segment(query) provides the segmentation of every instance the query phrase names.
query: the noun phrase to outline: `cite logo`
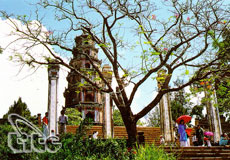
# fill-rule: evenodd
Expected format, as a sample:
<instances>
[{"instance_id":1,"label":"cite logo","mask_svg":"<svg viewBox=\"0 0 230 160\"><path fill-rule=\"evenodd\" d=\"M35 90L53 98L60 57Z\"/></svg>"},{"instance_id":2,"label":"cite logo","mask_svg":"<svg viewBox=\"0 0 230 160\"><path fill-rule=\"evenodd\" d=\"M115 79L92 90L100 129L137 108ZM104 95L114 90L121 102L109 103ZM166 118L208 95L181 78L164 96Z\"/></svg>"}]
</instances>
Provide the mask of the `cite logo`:
<instances>
[{"instance_id":1,"label":"cite logo","mask_svg":"<svg viewBox=\"0 0 230 160\"><path fill-rule=\"evenodd\" d=\"M38 127L37 127L32 123L23 117L17 114L12 113L14 114L9 114L8 119L10 123L14 130L14 132L9 132L8 135L8 146L13 152L14 153L29 153L33 152L42 153L47 152L51 153L55 153L60 149L62 145L59 141L59 137L53 135L46 137L45 136Z\"/></svg>"}]
</instances>

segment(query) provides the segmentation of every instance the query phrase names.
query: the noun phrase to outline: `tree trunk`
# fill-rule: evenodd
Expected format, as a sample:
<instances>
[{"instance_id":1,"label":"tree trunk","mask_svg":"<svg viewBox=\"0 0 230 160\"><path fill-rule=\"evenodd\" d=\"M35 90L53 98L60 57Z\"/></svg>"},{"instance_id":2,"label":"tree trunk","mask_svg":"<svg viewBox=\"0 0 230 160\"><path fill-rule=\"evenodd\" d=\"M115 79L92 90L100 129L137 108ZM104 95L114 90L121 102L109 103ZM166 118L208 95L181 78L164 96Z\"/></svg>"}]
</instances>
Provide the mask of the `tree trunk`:
<instances>
[{"instance_id":1,"label":"tree trunk","mask_svg":"<svg viewBox=\"0 0 230 160\"><path fill-rule=\"evenodd\" d=\"M128 141L127 143L128 147L131 147L135 145L137 141L137 132L136 121L133 120L132 117L128 116L124 116L126 117L122 117L127 131L128 137Z\"/></svg>"},{"instance_id":2,"label":"tree trunk","mask_svg":"<svg viewBox=\"0 0 230 160\"><path fill-rule=\"evenodd\" d=\"M129 123L128 125L125 125L127 132L128 136L128 140L127 145L130 147L135 146L137 141L137 131L136 122L131 122L133 123Z\"/></svg>"}]
</instances>

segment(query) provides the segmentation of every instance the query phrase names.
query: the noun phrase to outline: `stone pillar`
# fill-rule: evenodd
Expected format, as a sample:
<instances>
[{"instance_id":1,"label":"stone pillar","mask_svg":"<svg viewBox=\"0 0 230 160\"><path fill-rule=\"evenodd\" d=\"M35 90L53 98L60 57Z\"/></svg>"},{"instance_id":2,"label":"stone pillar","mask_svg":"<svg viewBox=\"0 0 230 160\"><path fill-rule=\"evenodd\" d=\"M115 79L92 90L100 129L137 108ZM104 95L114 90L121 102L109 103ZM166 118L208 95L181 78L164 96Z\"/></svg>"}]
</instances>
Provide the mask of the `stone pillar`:
<instances>
[{"instance_id":1,"label":"stone pillar","mask_svg":"<svg viewBox=\"0 0 230 160\"><path fill-rule=\"evenodd\" d=\"M111 98L109 93L105 93L104 96L104 113L103 117L104 121L103 120L104 126L104 134L105 138L113 137L113 132L112 115L112 105ZM103 72L103 74L107 81L111 84L112 80L112 76L111 72L112 74L111 67L108 65L104 65L102 70ZM105 86L106 88L108 87L106 86Z\"/></svg>"},{"instance_id":2,"label":"stone pillar","mask_svg":"<svg viewBox=\"0 0 230 160\"><path fill-rule=\"evenodd\" d=\"M106 137L112 137L112 127L111 118L111 114L110 105L111 107L110 102L110 97L109 93L105 93L105 111L104 109L105 113L105 133Z\"/></svg>"},{"instance_id":3,"label":"stone pillar","mask_svg":"<svg viewBox=\"0 0 230 160\"><path fill-rule=\"evenodd\" d=\"M214 142L218 142L220 139L221 133L222 135L222 130L221 125L219 113L217 100L216 98L216 94L214 88L210 89L211 85L209 85L210 91L207 91L205 88L205 96L208 100L208 102L206 104L208 118L210 131L214 133Z\"/></svg>"},{"instance_id":4,"label":"stone pillar","mask_svg":"<svg viewBox=\"0 0 230 160\"><path fill-rule=\"evenodd\" d=\"M172 121L171 110L170 100L169 93L166 93L162 98L160 101L159 105L160 111L160 121L161 133L164 137L166 143L169 144L174 142L173 129ZM160 70L158 73L157 82L158 80L158 89L160 90L166 76L166 71L164 70Z\"/></svg>"},{"instance_id":5,"label":"stone pillar","mask_svg":"<svg viewBox=\"0 0 230 160\"><path fill-rule=\"evenodd\" d=\"M49 86L48 89L49 89L48 94L48 104L49 122L48 126L49 132L50 135L53 129L54 131L55 136L58 132L57 112L58 102L58 87L59 69L59 65L50 65L48 69Z\"/></svg>"}]
</instances>

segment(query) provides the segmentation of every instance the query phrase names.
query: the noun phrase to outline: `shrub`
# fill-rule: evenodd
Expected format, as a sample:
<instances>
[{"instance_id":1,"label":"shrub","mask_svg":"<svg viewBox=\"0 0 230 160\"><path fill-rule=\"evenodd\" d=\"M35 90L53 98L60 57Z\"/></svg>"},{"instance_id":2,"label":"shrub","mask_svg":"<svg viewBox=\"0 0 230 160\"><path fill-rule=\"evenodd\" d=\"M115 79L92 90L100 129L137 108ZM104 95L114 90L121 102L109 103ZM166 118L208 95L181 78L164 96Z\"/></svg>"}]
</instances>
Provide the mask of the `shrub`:
<instances>
[{"instance_id":1,"label":"shrub","mask_svg":"<svg viewBox=\"0 0 230 160\"><path fill-rule=\"evenodd\" d=\"M135 160L176 160L176 159L173 155L167 154L169 153L164 152L163 148L154 146L154 144L151 145L139 146L139 148L134 150L133 152L137 153L135 155Z\"/></svg>"},{"instance_id":2,"label":"shrub","mask_svg":"<svg viewBox=\"0 0 230 160\"><path fill-rule=\"evenodd\" d=\"M44 160L55 160L53 159L60 160L100 160L127 160L131 159L138 160L142 160L167 159L171 160L175 159L174 157L165 153L162 148L159 148L153 145L150 146L146 145L145 147L141 146L136 149L128 150L126 146L127 146L125 139L90 139L85 137L85 132L88 126L84 126L84 122L80 127L80 128L76 134L71 134L69 133L61 135L60 140L62 147L55 153L47 153L49 152L42 153L38 153L34 152L30 153L26 153L14 154L8 146L7 140L8 138L8 133L14 131L10 125L0 125L0 154L1 160L31 160L35 159ZM14 145L17 146L16 137L13 142ZM19 145L19 149L23 147ZM38 146L35 147L42 147L42 145Z\"/></svg>"}]
</instances>

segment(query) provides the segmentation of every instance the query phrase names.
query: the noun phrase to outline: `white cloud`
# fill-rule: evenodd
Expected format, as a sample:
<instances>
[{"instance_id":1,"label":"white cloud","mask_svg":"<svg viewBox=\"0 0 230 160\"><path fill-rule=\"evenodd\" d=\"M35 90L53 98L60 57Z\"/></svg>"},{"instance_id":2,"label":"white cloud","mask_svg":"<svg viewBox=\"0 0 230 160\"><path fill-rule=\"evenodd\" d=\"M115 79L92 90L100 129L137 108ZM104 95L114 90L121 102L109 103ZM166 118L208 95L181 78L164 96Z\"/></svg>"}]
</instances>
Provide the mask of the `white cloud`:
<instances>
[{"instance_id":1,"label":"white cloud","mask_svg":"<svg viewBox=\"0 0 230 160\"><path fill-rule=\"evenodd\" d=\"M1 118L8 110L10 105L11 105L20 97L22 97L22 101L26 103L32 113L32 115L36 115L38 113L42 113L42 117L47 110L48 100L48 75L46 67L40 67L37 71L33 73L33 70L26 66L25 65L20 72L21 67L16 63L9 61L9 58L12 54L12 50L15 46L17 49L26 41L20 41L4 51L0 56L0 72L1 76L0 81L0 90L1 88L0 97L1 106L0 115ZM9 21L0 19L0 47L5 48L7 44L17 37L14 36L8 36L13 30L9 25ZM65 79L67 72L61 68L60 73L59 84L59 110L64 103L63 92L65 87L67 83ZM47 55L46 51L43 47L38 45L30 51L35 55ZM20 48L20 53L24 50ZM21 22L16 21L18 25Z\"/></svg>"}]
</instances>

